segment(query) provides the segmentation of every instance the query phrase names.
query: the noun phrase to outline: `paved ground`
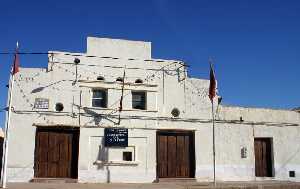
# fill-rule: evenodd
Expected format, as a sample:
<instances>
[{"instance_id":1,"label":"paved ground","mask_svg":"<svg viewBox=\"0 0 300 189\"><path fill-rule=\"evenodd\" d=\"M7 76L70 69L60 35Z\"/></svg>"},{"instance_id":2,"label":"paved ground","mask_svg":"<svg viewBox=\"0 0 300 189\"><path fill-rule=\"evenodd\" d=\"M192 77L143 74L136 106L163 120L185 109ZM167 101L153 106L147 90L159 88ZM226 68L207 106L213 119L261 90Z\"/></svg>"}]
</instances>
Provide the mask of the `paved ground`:
<instances>
[{"instance_id":1,"label":"paved ground","mask_svg":"<svg viewBox=\"0 0 300 189\"><path fill-rule=\"evenodd\" d=\"M160 183L138 184L93 184L71 183L8 183L7 188L12 189L209 189L214 188L212 183L198 183L194 182L192 183ZM239 188L248 189L300 189L300 183L284 182L227 182L222 183L218 183L216 188L221 189L221 188L228 189L241 189Z\"/></svg>"}]
</instances>

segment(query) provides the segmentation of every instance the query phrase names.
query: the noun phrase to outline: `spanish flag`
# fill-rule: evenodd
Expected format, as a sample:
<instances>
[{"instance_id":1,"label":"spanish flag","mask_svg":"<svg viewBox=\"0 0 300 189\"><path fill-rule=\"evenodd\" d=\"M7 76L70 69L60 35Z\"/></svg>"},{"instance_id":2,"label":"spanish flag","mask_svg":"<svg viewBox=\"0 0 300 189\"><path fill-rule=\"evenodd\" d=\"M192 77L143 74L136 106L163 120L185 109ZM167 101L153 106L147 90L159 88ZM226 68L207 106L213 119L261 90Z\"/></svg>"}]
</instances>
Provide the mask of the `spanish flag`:
<instances>
[{"instance_id":1,"label":"spanish flag","mask_svg":"<svg viewBox=\"0 0 300 189\"><path fill-rule=\"evenodd\" d=\"M210 78L209 93L209 97L212 102L213 100L216 95L217 84L215 74L212 63L210 63Z\"/></svg>"},{"instance_id":2,"label":"spanish flag","mask_svg":"<svg viewBox=\"0 0 300 189\"><path fill-rule=\"evenodd\" d=\"M19 60L19 54L18 50L19 46L17 41L17 44L14 56L14 61L12 67L12 75L17 74L15 73L19 72L19 63L20 65Z\"/></svg>"}]
</instances>

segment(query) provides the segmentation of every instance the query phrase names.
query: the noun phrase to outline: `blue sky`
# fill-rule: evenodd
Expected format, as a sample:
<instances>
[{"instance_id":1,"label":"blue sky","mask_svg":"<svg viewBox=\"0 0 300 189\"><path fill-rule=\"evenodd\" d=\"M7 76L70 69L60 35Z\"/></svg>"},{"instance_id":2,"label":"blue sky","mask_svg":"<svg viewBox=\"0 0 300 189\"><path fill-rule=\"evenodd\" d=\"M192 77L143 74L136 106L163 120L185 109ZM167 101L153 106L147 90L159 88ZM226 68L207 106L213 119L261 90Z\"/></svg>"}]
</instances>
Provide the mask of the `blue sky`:
<instances>
[{"instance_id":1,"label":"blue sky","mask_svg":"<svg viewBox=\"0 0 300 189\"><path fill-rule=\"evenodd\" d=\"M293 0L285 1L275 0L271 1L251 0L192 0L188 1L158 0L150 0L146 1L136 0L120 1L114 0L105 1L93 0L80 1L68 0L19 1L13 0L2 0L0 6L0 52L13 51L17 40L20 42L20 51L31 52L44 52L50 50L61 50L75 52L86 52L86 36L92 36L151 41L153 58L177 59L182 60L191 66L189 72L192 77L208 78L209 69L208 60L210 56L214 58L220 93L223 97L223 104L257 107L282 108L288 109L300 106L300 52L300 1ZM6 85L9 77L9 68L12 62L12 55L0 55L0 108L5 107L7 95ZM21 55L21 67L46 67L48 58L44 55ZM4 114L3 111L0 115L0 124L4 125Z\"/></svg>"}]
</instances>

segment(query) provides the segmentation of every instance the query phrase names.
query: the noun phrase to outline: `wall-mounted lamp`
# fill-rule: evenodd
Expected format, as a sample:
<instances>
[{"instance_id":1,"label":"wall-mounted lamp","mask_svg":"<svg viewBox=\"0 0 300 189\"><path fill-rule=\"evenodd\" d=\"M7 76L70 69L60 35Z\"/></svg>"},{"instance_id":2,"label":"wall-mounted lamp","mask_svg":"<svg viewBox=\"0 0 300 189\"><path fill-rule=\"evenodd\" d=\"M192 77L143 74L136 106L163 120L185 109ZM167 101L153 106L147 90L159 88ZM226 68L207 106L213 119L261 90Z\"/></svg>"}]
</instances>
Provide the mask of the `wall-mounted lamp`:
<instances>
[{"instance_id":1,"label":"wall-mounted lamp","mask_svg":"<svg viewBox=\"0 0 300 189\"><path fill-rule=\"evenodd\" d=\"M242 116L240 116L240 122L243 122L244 121Z\"/></svg>"},{"instance_id":2,"label":"wall-mounted lamp","mask_svg":"<svg viewBox=\"0 0 300 189\"><path fill-rule=\"evenodd\" d=\"M74 61L74 62L76 65L80 63L80 59L79 58L75 58Z\"/></svg>"},{"instance_id":3,"label":"wall-mounted lamp","mask_svg":"<svg viewBox=\"0 0 300 189\"><path fill-rule=\"evenodd\" d=\"M77 83L78 75L77 77L78 73L78 69L77 66L80 62L80 59L79 58L75 58L74 61L75 66L76 64L76 73L74 74L76 74L75 78L76 76L75 81L71 84L74 85L75 85L76 81Z\"/></svg>"}]
</instances>

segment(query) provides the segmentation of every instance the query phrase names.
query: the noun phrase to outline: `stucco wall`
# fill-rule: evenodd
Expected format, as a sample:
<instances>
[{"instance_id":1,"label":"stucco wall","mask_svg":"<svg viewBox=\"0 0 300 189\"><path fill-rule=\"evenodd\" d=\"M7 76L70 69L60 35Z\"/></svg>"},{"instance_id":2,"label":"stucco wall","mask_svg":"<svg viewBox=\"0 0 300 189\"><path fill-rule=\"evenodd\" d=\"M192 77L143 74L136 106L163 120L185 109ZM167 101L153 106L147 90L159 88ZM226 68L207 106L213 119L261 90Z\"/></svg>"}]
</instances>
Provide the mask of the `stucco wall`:
<instances>
[{"instance_id":1,"label":"stucco wall","mask_svg":"<svg viewBox=\"0 0 300 189\"><path fill-rule=\"evenodd\" d=\"M87 54L89 55L93 55L105 57L114 57L125 58L144 59L151 59L151 42L137 41L132 41L120 39L99 38L93 37L88 37L87 40Z\"/></svg>"},{"instance_id":2,"label":"stucco wall","mask_svg":"<svg viewBox=\"0 0 300 189\"><path fill-rule=\"evenodd\" d=\"M216 116L217 116L217 119L224 120L240 120L240 116L245 121L261 122L288 123L294 123L299 124L300 122L300 113L296 112L297 111L285 110L270 109L264 108L248 108L244 107L224 106L220 106Z\"/></svg>"},{"instance_id":3,"label":"stucco wall","mask_svg":"<svg viewBox=\"0 0 300 189\"><path fill-rule=\"evenodd\" d=\"M119 53L110 55L111 57L90 56L89 54L51 51L49 55L48 69L30 68L21 68L20 72L16 74L13 101L14 110L12 114L10 131L8 171L9 181L28 181L33 178L35 135L36 126L75 126L80 128L79 160L78 165L78 182L153 182L156 178L156 131L162 129L170 129L191 130L195 132L195 157L196 165L195 178L199 181L212 181L213 175L211 104L208 98L208 80L186 77L186 71L181 61L153 59L145 60L151 51L149 43L122 42L113 45L108 40L109 52L117 48L125 48L127 44L131 49L142 48L139 54L130 54L134 59L126 57ZM258 180L255 176L254 137L272 137L273 143L275 176L276 180L300 180L299 134L300 114L292 111L219 106L215 101L216 119L216 174L217 180ZM136 152L136 160L131 164L118 163L118 153L125 149L102 149L103 128L111 126L129 128L129 144ZM96 88L108 89L108 108L97 108L91 107L92 90ZM132 90L147 91L147 110L138 110L132 109ZM124 68L126 72L124 91L123 111L121 113L121 125L116 125L119 115L118 110L122 84L114 80L123 76ZM49 109L43 110L34 108L35 98L49 98ZM90 40L90 50L94 56L99 54L102 47L98 47L97 38L95 44ZM63 103L65 109L61 112L55 111L55 105L58 101ZM174 118L171 114L172 108L178 108L180 112L179 118ZM296 178L288 178L288 170L296 170ZM247 148L247 158L241 158L241 151L243 147ZM73 58L79 58L81 63L77 65L77 77ZM97 76L103 76L106 81L96 81ZM142 79L144 84L135 84L135 79ZM102 159L112 163L103 165ZM109 157L102 157L102 152Z\"/></svg>"},{"instance_id":4,"label":"stucco wall","mask_svg":"<svg viewBox=\"0 0 300 189\"><path fill-rule=\"evenodd\" d=\"M130 129L129 131L128 146L133 149L134 162L125 162L122 158L122 151L126 151L126 148L104 148L104 128L85 128L80 130L80 145L79 168L79 182L84 182L151 182L155 180L156 176L156 171L155 167L156 161L155 149L155 142L156 132L153 130L148 130ZM123 176L125 175L131 175L129 176ZM110 166L106 165L110 164Z\"/></svg>"}]
</instances>

